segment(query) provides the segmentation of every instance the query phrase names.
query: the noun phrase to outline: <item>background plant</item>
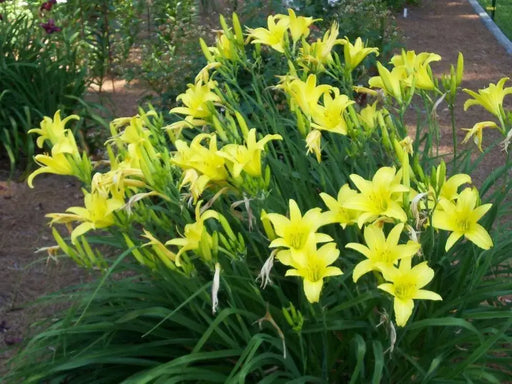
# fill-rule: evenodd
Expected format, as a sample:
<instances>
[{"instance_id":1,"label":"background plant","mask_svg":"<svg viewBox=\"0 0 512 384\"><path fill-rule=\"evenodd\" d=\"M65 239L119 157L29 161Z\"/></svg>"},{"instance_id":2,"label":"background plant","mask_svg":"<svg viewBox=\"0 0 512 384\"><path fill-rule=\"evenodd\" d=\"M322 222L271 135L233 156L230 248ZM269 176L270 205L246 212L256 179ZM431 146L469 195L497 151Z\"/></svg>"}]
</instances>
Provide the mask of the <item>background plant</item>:
<instances>
[{"instance_id":1,"label":"background plant","mask_svg":"<svg viewBox=\"0 0 512 384\"><path fill-rule=\"evenodd\" d=\"M439 128L434 117L418 130L415 140L408 138L403 114L416 102L430 112L443 93L454 97L461 81L462 59L439 85L428 64L439 58L431 53L404 52L394 57L389 70L379 63L366 88L353 88L355 77L375 50L339 37L335 26L320 34L319 40L307 40L309 27L300 29L299 37L289 30L293 13L271 18L265 28L250 29L245 36L235 16L232 28L222 19L223 31L213 46L201 43L208 64L179 97L180 105L171 111L185 117L166 127L161 116L151 109L131 118L118 119L111 123L112 138L106 145L107 158L89 181L85 176L92 163L68 142L70 132L50 119L40 133L53 143L52 157L59 162L47 162L45 172L65 171L85 181L84 206L49 215L53 223L79 222L70 228L70 239L53 231L60 249L82 265L105 271L99 285L85 287L75 308L31 341L7 380L95 382L345 382L440 382L465 380L498 382L508 375L511 315L509 302L501 298L510 294L507 227L490 228L509 207L503 199L510 187L506 164L486 181L480 192L468 185L471 177L457 172L471 168L471 155L458 153L456 167L448 174L431 137ZM384 269L376 269L353 281L353 272L361 262L363 243L370 247L368 228L423 251L412 259L415 266L428 262L435 276L426 289L441 294L443 302L418 300L406 322L397 320L392 297L377 287L392 279ZM477 224L493 235L494 247L471 236L469 222L461 234L469 238L452 244L446 241L457 230L439 230L436 217L459 209L438 209L447 204L461 205L466 200L488 212ZM310 268L322 274L322 279L307 274L311 255L300 265L290 252L302 246L302 237L287 236L286 224L296 225L295 235L310 235L317 241L339 249L341 257L328 261L336 270ZM392 184L395 188L384 202L395 209L377 214L362 206L361 199L382 174L391 175L380 184L379 197ZM103 243L118 250L118 258L102 255L94 245ZM307 280L324 284L318 299L308 291ZM280 79L267 72L267 62L279 63ZM510 130L509 119L503 119L503 132ZM492 208L478 200L480 196L493 203ZM370 95L366 103L357 98L362 93ZM292 276L284 276L288 269L296 270Z\"/></svg>"},{"instance_id":2,"label":"background plant","mask_svg":"<svg viewBox=\"0 0 512 384\"><path fill-rule=\"evenodd\" d=\"M40 24L48 24L50 19L39 13L39 5L22 6L14 2L5 2L0 5L3 9L3 20L0 24L0 37L1 41L0 56L0 112L1 116L0 139L2 146L2 157L7 157L12 170L17 163L26 163L35 151L32 139L27 135L27 131L37 125L43 116L52 114L58 109L62 109L65 114L74 110L85 90L86 73L79 64L77 53L78 36L65 28L48 34Z\"/></svg>"}]
</instances>

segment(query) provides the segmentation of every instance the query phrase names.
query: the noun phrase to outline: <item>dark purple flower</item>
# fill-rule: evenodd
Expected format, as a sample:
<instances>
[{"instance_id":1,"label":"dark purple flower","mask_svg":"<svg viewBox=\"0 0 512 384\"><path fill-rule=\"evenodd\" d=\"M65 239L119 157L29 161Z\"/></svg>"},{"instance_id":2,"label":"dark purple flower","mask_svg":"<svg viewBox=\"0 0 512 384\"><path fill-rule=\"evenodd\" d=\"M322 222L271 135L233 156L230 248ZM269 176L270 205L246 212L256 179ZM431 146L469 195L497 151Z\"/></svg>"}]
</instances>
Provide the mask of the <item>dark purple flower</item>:
<instances>
[{"instance_id":1,"label":"dark purple flower","mask_svg":"<svg viewBox=\"0 0 512 384\"><path fill-rule=\"evenodd\" d=\"M43 2L40 8L41 11L45 10L47 11L51 11L52 7L57 3L57 0L51 0ZM3 0L0 0L1 1Z\"/></svg>"},{"instance_id":2,"label":"dark purple flower","mask_svg":"<svg viewBox=\"0 0 512 384\"><path fill-rule=\"evenodd\" d=\"M40 26L45 30L47 34L51 34L55 32L59 32L63 29L60 27L56 26L54 21L53 19L49 19L47 23L41 23Z\"/></svg>"}]
</instances>

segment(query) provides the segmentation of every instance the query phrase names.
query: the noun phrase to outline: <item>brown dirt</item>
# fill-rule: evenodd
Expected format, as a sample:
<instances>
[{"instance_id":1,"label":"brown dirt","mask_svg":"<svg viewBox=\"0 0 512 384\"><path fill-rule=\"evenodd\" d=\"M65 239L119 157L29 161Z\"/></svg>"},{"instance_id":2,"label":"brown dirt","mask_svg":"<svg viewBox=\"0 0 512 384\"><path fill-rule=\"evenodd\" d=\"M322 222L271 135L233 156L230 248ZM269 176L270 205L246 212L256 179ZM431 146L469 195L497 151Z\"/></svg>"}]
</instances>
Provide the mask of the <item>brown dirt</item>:
<instances>
[{"instance_id":1,"label":"brown dirt","mask_svg":"<svg viewBox=\"0 0 512 384\"><path fill-rule=\"evenodd\" d=\"M8 181L8 173L0 171L0 258L2 265L0 272L0 376L4 367L5 359L12 354L20 340L26 336L31 322L43 316L49 316L51 312L29 305L32 301L42 294L54 291L83 280L85 274L67 260L49 260L44 253L34 254L35 249L54 244L44 214L52 212L62 212L69 206L83 204L78 183L70 179L56 176L39 176L35 181L35 189L31 190L22 182L16 180ZM483 25L466 0L424 0L421 7L409 7L407 19L397 15L397 22L404 35L406 49L439 53L444 61L432 65L435 73L447 73L450 65L456 62L458 50L464 53L465 61L464 87L475 90L486 86L491 82L495 83L502 77L512 75L512 59ZM101 100L114 116L130 116L137 112L136 104L145 91L137 82L126 88L121 81L105 82ZM462 101L468 97L463 95L457 111L458 128L473 126L477 122L490 117L477 107L473 107L466 113L462 112ZM480 179L501 163L502 154L495 152L474 177ZM443 142L451 143L451 134L447 109L441 106L439 112L443 134ZM464 135L461 130L458 135L459 143ZM486 137L488 144L493 140Z\"/></svg>"}]
</instances>

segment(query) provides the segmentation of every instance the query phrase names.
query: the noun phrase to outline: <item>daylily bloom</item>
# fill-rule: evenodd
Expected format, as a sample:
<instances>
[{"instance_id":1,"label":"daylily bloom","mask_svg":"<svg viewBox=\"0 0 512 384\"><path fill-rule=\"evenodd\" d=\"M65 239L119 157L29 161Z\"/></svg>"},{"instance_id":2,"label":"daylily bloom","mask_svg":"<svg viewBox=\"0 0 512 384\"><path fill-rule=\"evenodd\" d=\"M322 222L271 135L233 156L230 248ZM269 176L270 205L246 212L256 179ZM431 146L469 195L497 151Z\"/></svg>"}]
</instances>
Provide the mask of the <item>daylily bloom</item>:
<instances>
[{"instance_id":1,"label":"daylily bloom","mask_svg":"<svg viewBox=\"0 0 512 384\"><path fill-rule=\"evenodd\" d=\"M256 129L252 128L249 132L246 138L246 145L228 144L223 147L218 154L229 161L228 167L234 178L238 178L243 170L252 177L261 177L261 154L264 150L265 145L272 140L282 140L282 136L277 134L271 135L267 135L258 141L256 141Z\"/></svg>"},{"instance_id":2,"label":"daylily bloom","mask_svg":"<svg viewBox=\"0 0 512 384\"><path fill-rule=\"evenodd\" d=\"M409 74L413 74L416 72L417 68L424 65L428 65L432 62L441 60L441 56L435 53L423 52L416 54L415 51L408 51L402 50L401 54L396 55L392 57L391 62L395 67L400 66L404 66Z\"/></svg>"},{"instance_id":3,"label":"daylily bloom","mask_svg":"<svg viewBox=\"0 0 512 384\"><path fill-rule=\"evenodd\" d=\"M425 286L434 278L434 272L427 264L427 262L423 262L411 268L411 258L403 258L400 262L399 268L393 267L383 268L382 272L384 277L389 283L380 284L378 288L394 296L394 308L396 324L404 327L412 313L414 306L413 299L426 300L443 300L440 295L432 291L421 289Z\"/></svg>"},{"instance_id":4,"label":"daylily bloom","mask_svg":"<svg viewBox=\"0 0 512 384\"><path fill-rule=\"evenodd\" d=\"M368 225L364 230L364 237L366 246L362 244L353 242L346 245L347 248L353 249L364 255L366 259L357 264L354 268L353 273L353 281L356 282L363 275L371 271L380 271L386 267L391 267L397 263L399 259L411 258L419 251L421 247L419 243L410 240L405 244L398 244L402 232L404 228L404 224L400 223L393 227L386 239L383 229L380 225Z\"/></svg>"},{"instance_id":5,"label":"daylily bloom","mask_svg":"<svg viewBox=\"0 0 512 384\"><path fill-rule=\"evenodd\" d=\"M302 61L308 63L310 62L318 64L321 69L324 65L333 62L332 51L335 45L343 44L344 40L342 39L337 39L339 32L337 23L333 23L330 30L325 33L322 39L317 39L317 41L311 44L304 42L302 49Z\"/></svg>"},{"instance_id":6,"label":"daylily bloom","mask_svg":"<svg viewBox=\"0 0 512 384\"><path fill-rule=\"evenodd\" d=\"M135 189L143 187L147 185L144 181L144 173L138 168L133 168L125 161L115 164L110 171L103 173L96 172L93 176L91 186L92 193L96 191L106 196L110 195L123 201L126 194L126 189Z\"/></svg>"},{"instance_id":7,"label":"daylily bloom","mask_svg":"<svg viewBox=\"0 0 512 384\"><path fill-rule=\"evenodd\" d=\"M350 175L350 178L360 192L355 196L344 203L344 207L350 209L357 210L361 212L358 219L358 224L360 228L364 223L373 221L383 216L405 222L407 217L405 212L398 202L402 200L403 193L409 193L409 188L400 184L401 174L391 167L382 167L376 172L371 181L367 180L356 174Z\"/></svg>"},{"instance_id":8,"label":"daylily bloom","mask_svg":"<svg viewBox=\"0 0 512 384\"><path fill-rule=\"evenodd\" d=\"M49 173L61 175L74 175L74 169L72 165L64 152L60 152L55 150L56 147L52 147L52 155L40 154L35 156L34 159L40 166L40 167L29 175L27 179L28 186L33 189L33 179L38 175L44 173Z\"/></svg>"},{"instance_id":9,"label":"daylily bloom","mask_svg":"<svg viewBox=\"0 0 512 384\"><path fill-rule=\"evenodd\" d=\"M215 57L220 57L229 60L237 60L238 56L237 52L234 46L228 37L223 33L218 33L216 40L216 47L209 48Z\"/></svg>"},{"instance_id":10,"label":"daylily bloom","mask_svg":"<svg viewBox=\"0 0 512 384\"><path fill-rule=\"evenodd\" d=\"M404 67L408 76L404 81L409 86L414 86L416 88L430 90L435 89L435 86L429 64L432 62L441 60L441 56L433 53L423 52L417 55L414 51L407 51L406 53L403 49L401 55L396 55L391 59L391 63L396 67Z\"/></svg>"},{"instance_id":11,"label":"daylily bloom","mask_svg":"<svg viewBox=\"0 0 512 384\"><path fill-rule=\"evenodd\" d=\"M458 188L465 184L470 184L472 181L470 176L466 174L457 174L452 176L447 180L443 184L440 191L438 198L443 199L443 198L452 201L456 200L458 197Z\"/></svg>"},{"instance_id":12,"label":"daylily bloom","mask_svg":"<svg viewBox=\"0 0 512 384\"><path fill-rule=\"evenodd\" d=\"M40 26L44 29L47 34L51 34L55 32L59 32L63 29L62 28L55 25L55 21L53 19L49 19L47 23L41 23Z\"/></svg>"},{"instance_id":13,"label":"daylily bloom","mask_svg":"<svg viewBox=\"0 0 512 384\"><path fill-rule=\"evenodd\" d=\"M446 242L445 250L447 251L454 245L457 240L463 236L479 247L486 250L493 246L493 242L490 236L483 226L477 223L485 214L491 208L492 204L485 204L477 206L478 202L478 191L474 188L465 188L459 195L455 203L444 199L440 200L432 218L432 226L443 230L452 231Z\"/></svg>"},{"instance_id":14,"label":"daylily bloom","mask_svg":"<svg viewBox=\"0 0 512 384\"><path fill-rule=\"evenodd\" d=\"M296 103L306 116L310 117L314 109L317 108L320 97L331 90L331 86L324 84L316 86L317 79L315 74L310 74L305 83L299 79L295 79L289 82L284 88L292 98L292 105Z\"/></svg>"},{"instance_id":15,"label":"daylily bloom","mask_svg":"<svg viewBox=\"0 0 512 384\"><path fill-rule=\"evenodd\" d=\"M365 48L362 40L359 36L352 45L346 36L345 39L342 39L342 43L344 46L344 56L345 64L346 68L351 71L357 67L369 54L374 53L378 56L378 48Z\"/></svg>"},{"instance_id":16,"label":"daylily bloom","mask_svg":"<svg viewBox=\"0 0 512 384\"><path fill-rule=\"evenodd\" d=\"M297 17L293 9L289 8L288 11L288 16L284 15L276 15L276 19L282 20L286 21L293 41L296 42L303 37L305 38L309 35L310 31L309 26L319 19L314 19L311 17L307 17L299 16Z\"/></svg>"},{"instance_id":17,"label":"daylily bloom","mask_svg":"<svg viewBox=\"0 0 512 384\"><path fill-rule=\"evenodd\" d=\"M340 188L336 199L325 193L320 193L320 196L329 210L326 215L332 223L339 223L344 230L348 224L349 225L356 223L359 216L360 212L356 210L350 209L344 207L344 202L358 195L358 192L350 188L350 187L347 183Z\"/></svg>"},{"instance_id":18,"label":"daylily bloom","mask_svg":"<svg viewBox=\"0 0 512 384\"><path fill-rule=\"evenodd\" d=\"M275 232L278 237L270 243L270 247L282 247L289 248L297 251L303 249L310 240L316 244L331 241L333 240L329 235L316 232L319 227L328 224L325 214L322 213L320 208L314 208L309 210L302 216L301 212L296 202L290 198L289 203L290 219L283 215L275 213L269 213L265 216L273 224Z\"/></svg>"},{"instance_id":19,"label":"daylily bloom","mask_svg":"<svg viewBox=\"0 0 512 384\"><path fill-rule=\"evenodd\" d=\"M105 228L113 225L115 221L113 212L122 207L124 203L121 199L107 198L98 193L92 193L84 192L84 203L85 207L71 207L66 210L67 213L54 213L45 215L53 219L50 224L59 223L67 223L75 221L83 222L75 228L71 234L71 239L74 244L77 237L82 235L91 230Z\"/></svg>"},{"instance_id":20,"label":"daylily bloom","mask_svg":"<svg viewBox=\"0 0 512 384\"><path fill-rule=\"evenodd\" d=\"M142 236L148 239L150 241L143 246L151 246L153 250L160 260L169 268L173 268L173 264L176 260L176 254L168 249L162 242L155 238L156 237L144 228L144 233Z\"/></svg>"},{"instance_id":21,"label":"daylily bloom","mask_svg":"<svg viewBox=\"0 0 512 384\"><path fill-rule=\"evenodd\" d=\"M196 84L188 84L188 88L186 92L179 95L176 100L181 102L186 106L172 108L170 112L187 115L184 120L194 126L200 126L206 124L206 119L210 117L212 113L213 103L220 103L221 101L220 97L212 91L218 84L214 81L208 80L210 81L204 82L200 79L194 83Z\"/></svg>"},{"instance_id":22,"label":"daylily bloom","mask_svg":"<svg viewBox=\"0 0 512 384\"><path fill-rule=\"evenodd\" d=\"M267 22L268 29L263 28L249 29L249 36L252 40L253 45L254 44L258 43L271 46L274 49L279 52L284 53L285 40L285 36L288 26L288 20L284 19L277 20L280 18L277 16L268 15Z\"/></svg>"},{"instance_id":23,"label":"daylily bloom","mask_svg":"<svg viewBox=\"0 0 512 384\"><path fill-rule=\"evenodd\" d=\"M503 118L502 114L503 110L503 104L505 96L512 93L512 87L504 88L504 84L509 78L505 77L500 79L497 84L490 83L487 88L478 90L478 93L468 89L462 89L474 99L468 99L464 104L464 109L465 111L470 107L474 105L479 105L483 107L492 114L501 120Z\"/></svg>"},{"instance_id":24,"label":"daylily bloom","mask_svg":"<svg viewBox=\"0 0 512 384\"><path fill-rule=\"evenodd\" d=\"M365 130L369 132L373 132L377 128L378 116L381 112L376 110L377 101L372 104L367 106L361 110L358 114L359 120Z\"/></svg>"},{"instance_id":25,"label":"daylily bloom","mask_svg":"<svg viewBox=\"0 0 512 384\"><path fill-rule=\"evenodd\" d=\"M57 3L57 0L50 0L42 3L40 7L40 11L44 11L43 10L47 11L51 11L52 7Z\"/></svg>"},{"instance_id":26,"label":"daylily bloom","mask_svg":"<svg viewBox=\"0 0 512 384\"><path fill-rule=\"evenodd\" d=\"M462 143L466 143L472 137L474 142L480 151L483 152L482 148L483 138L483 128L495 128L499 129L498 125L492 121L484 121L475 124L471 129L462 128L462 130L468 131Z\"/></svg>"},{"instance_id":27,"label":"daylily bloom","mask_svg":"<svg viewBox=\"0 0 512 384\"><path fill-rule=\"evenodd\" d=\"M320 130L316 129L312 129L306 137L305 142L306 140L306 146L307 150L306 154L313 153L315 154L316 158L319 163L321 162L321 134Z\"/></svg>"},{"instance_id":28,"label":"daylily bloom","mask_svg":"<svg viewBox=\"0 0 512 384\"><path fill-rule=\"evenodd\" d=\"M172 239L166 242L165 245L175 245L180 248L175 258L175 264L178 266L182 266L180 258L182 254L188 251L197 250L199 249L202 242L205 247L209 249L213 246L213 241L212 236L207 231L204 224L206 220L212 219L219 220L219 213L213 210L207 210L201 214L200 206L201 208L201 201L196 205L195 212L196 221L193 223L185 224L183 237ZM202 258L208 256L201 254Z\"/></svg>"},{"instance_id":29,"label":"daylily bloom","mask_svg":"<svg viewBox=\"0 0 512 384\"><path fill-rule=\"evenodd\" d=\"M44 117L40 124L40 128L34 128L29 130L28 133L35 133L40 136L36 139L36 143L39 148L43 148L44 141L49 140L52 145L57 144L63 138L72 133L70 130L65 128L66 123L70 120L78 120L81 118L77 115L71 115L61 120L60 114L60 110L57 110L54 115L53 119L47 116Z\"/></svg>"},{"instance_id":30,"label":"daylily bloom","mask_svg":"<svg viewBox=\"0 0 512 384\"><path fill-rule=\"evenodd\" d=\"M219 153L217 146L217 138L215 134L199 134L194 137L189 146L185 141L180 140L176 140L175 144L177 151L172 160L172 163L177 165L184 170L192 168L196 170L201 174L207 176L210 180L217 181L225 180L229 177L225 167L225 159ZM201 142L206 139L210 139L208 148L204 147Z\"/></svg>"},{"instance_id":31,"label":"daylily bloom","mask_svg":"<svg viewBox=\"0 0 512 384\"><path fill-rule=\"evenodd\" d=\"M391 72L386 68L379 62L377 62L377 67L379 76L375 76L369 79L369 85L373 88L378 88L383 89L385 93L391 96L396 99L400 103L402 103L403 98L402 81L408 76L404 67L397 67L393 68Z\"/></svg>"},{"instance_id":32,"label":"daylily bloom","mask_svg":"<svg viewBox=\"0 0 512 384\"><path fill-rule=\"evenodd\" d=\"M303 278L303 287L307 300L311 303L318 302L323 285L323 279L327 277L340 275L343 273L340 268L330 265L337 260L340 252L336 247L336 243L328 243L317 249L315 242L310 242L306 248L300 252L296 252L289 250L279 251L276 258L282 263L293 268L287 270L285 276L298 276Z\"/></svg>"},{"instance_id":33,"label":"daylily bloom","mask_svg":"<svg viewBox=\"0 0 512 384\"><path fill-rule=\"evenodd\" d=\"M347 134L347 127L343 113L347 107L355 103L354 101L349 99L347 95L340 95L339 88L332 88L333 95L329 92L323 93L323 105L316 105L312 110L312 118L313 122L311 126L318 129L345 135Z\"/></svg>"}]
</instances>

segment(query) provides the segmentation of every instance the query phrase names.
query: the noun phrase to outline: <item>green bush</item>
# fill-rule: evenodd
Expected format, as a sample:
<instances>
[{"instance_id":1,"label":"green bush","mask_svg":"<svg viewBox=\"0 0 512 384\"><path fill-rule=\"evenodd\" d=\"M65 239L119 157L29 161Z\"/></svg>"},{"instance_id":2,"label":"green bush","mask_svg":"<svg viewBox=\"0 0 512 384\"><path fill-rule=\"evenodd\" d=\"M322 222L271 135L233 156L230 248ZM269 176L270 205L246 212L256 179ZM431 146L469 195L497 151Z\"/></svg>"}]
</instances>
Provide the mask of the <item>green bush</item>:
<instances>
[{"instance_id":1,"label":"green bush","mask_svg":"<svg viewBox=\"0 0 512 384\"><path fill-rule=\"evenodd\" d=\"M464 72L462 54L450 73L436 80L429 63L442 59L434 53L405 51L393 57L390 70L377 61L376 74L357 87L366 62L379 51L362 43L341 38L335 24L317 39L307 40L315 21L290 12L268 18L267 26L243 31L235 14L232 28L221 18L222 31L213 46L200 43L208 63L177 99L181 103L170 112L184 117L169 125L151 107L135 116L113 120L105 151L108 157L92 172L92 162L78 149L72 135L58 116L46 117L35 134L52 145L52 155L38 155L39 168L27 179L30 186L41 172L73 175L84 183L84 205L48 215L52 224L66 224L69 236L52 231L59 249L82 266L104 272L100 281L72 293L75 305L62 315L56 315L27 344L12 365L6 383L185 383L326 383L503 382L509 376L512 323L510 273L510 223L500 223L509 211L510 158L477 189L468 173L476 166L468 149L441 156L435 137L440 133L435 113L426 113L412 140L403 119L410 107L429 112L445 100L452 111ZM476 124L465 136L481 145L483 128L494 127L502 133L507 147L512 137L512 113L503 109L503 98L512 91L503 80L477 92L464 90L472 96L464 107L484 107L497 119ZM268 69L268 63L281 72L275 77ZM108 246L119 256L102 252Z\"/></svg>"}]
</instances>

